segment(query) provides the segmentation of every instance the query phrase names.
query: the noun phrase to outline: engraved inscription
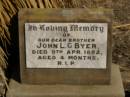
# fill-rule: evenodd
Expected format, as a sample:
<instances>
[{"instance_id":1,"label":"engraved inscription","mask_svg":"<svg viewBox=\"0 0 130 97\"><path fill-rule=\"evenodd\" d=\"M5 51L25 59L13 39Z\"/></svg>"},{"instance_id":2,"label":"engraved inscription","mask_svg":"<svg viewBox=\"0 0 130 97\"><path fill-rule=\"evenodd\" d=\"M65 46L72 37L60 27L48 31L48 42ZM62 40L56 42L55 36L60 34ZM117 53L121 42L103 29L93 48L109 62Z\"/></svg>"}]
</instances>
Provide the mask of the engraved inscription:
<instances>
[{"instance_id":1,"label":"engraved inscription","mask_svg":"<svg viewBox=\"0 0 130 97\"><path fill-rule=\"evenodd\" d=\"M107 42L108 24L106 23L25 23L25 31L26 59L26 67L29 68L95 68L99 69L101 68L105 69L106 67L107 61L106 63L107 55Z\"/></svg>"}]
</instances>

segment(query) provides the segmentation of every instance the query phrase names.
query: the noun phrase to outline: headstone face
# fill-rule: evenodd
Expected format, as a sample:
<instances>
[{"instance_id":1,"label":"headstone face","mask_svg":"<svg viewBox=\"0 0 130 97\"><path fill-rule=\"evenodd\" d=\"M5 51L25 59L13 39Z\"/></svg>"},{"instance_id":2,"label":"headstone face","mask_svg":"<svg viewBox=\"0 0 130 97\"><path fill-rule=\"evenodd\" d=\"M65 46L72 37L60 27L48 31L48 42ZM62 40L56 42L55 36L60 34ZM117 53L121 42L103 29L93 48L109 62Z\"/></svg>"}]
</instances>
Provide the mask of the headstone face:
<instances>
[{"instance_id":1,"label":"headstone face","mask_svg":"<svg viewBox=\"0 0 130 97\"><path fill-rule=\"evenodd\" d=\"M19 12L19 33L20 55L20 62L21 78L21 82L25 83L38 84L110 84L110 78L111 56L111 27L110 20L106 17L104 13L91 10L81 9L45 9L24 9Z\"/></svg>"}]
</instances>

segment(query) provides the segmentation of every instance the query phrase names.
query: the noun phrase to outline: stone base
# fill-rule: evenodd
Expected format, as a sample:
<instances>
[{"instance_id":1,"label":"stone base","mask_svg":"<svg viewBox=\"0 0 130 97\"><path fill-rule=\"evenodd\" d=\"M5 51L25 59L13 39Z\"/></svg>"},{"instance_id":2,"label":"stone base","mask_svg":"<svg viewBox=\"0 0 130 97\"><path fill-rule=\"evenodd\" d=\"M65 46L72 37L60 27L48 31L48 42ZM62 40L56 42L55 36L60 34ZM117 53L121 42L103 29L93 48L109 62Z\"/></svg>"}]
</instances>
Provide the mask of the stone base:
<instances>
[{"instance_id":1,"label":"stone base","mask_svg":"<svg viewBox=\"0 0 130 97\"><path fill-rule=\"evenodd\" d=\"M21 84L13 80L11 80L9 85L10 87L10 91L7 91L7 92L6 96L9 97L125 97L124 92L123 86L122 84L121 75L119 69L120 68L116 65L113 65L112 67L111 80L111 84L109 85L57 85L31 85Z\"/></svg>"}]
</instances>

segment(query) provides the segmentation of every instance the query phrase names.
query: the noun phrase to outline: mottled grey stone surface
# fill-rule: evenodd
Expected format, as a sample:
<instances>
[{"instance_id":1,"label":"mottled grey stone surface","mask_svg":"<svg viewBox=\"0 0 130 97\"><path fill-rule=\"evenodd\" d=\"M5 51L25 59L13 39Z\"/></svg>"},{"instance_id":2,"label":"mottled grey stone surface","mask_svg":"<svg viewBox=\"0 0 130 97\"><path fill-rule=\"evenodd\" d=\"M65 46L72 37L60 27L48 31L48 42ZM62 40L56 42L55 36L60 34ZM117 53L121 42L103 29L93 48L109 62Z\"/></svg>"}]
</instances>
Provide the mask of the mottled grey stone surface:
<instances>
[{"instance_id":1,"label":"mottled grey stone surface","mask_svg":"<svg viewBox=\"0 0 130 97\"><path fill-rule=\"evenodd\" d=\"M17 82L12 79L10 82L10 93L8 90L6 96L9 97L125 97L124 95L124 91L122 83L121 75L119 69L120 68L116 65L112 65L111 82L111 84L109 85L58 85L60 84L54 85L33 85L21 84Z\"/></svg>"}]
</instances>

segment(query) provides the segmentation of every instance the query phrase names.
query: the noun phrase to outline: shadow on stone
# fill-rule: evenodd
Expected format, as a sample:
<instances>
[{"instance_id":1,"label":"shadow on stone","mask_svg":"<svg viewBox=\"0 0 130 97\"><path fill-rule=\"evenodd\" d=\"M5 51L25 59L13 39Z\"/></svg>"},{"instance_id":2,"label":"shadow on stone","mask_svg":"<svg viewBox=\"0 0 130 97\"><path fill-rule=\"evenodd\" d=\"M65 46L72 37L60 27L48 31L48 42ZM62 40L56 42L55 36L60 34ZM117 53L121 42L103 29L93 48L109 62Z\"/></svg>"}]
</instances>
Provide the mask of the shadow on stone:
<instances>
[{"instance_id":1,"label":"shadow on stone","mask_svg":"<svg viewBox=\"0 0 130 97\"><path fill-rule=\"evenodd\" d=\"M11 46L9 48L9 62L8 71L8 75L7 73L8 78L12 78L18 81L20 81L20 72L19 57L19 45L18 30L18 14L17 14L13 16L10 23L11 23L9 27L9 31L11 36Z\"/></svg>"}]
</instances>

